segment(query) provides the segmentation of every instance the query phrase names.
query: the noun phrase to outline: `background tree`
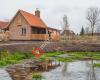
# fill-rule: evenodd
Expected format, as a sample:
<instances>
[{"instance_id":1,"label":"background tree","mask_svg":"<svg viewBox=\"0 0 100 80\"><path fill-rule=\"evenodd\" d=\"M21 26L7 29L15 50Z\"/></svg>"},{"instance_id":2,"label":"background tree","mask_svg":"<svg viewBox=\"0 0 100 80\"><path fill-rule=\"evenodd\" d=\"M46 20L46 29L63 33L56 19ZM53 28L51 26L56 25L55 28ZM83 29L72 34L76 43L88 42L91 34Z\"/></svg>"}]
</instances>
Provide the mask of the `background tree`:
<instances>
[{"instance_id":1,"label":"background tree","mask_svg":"<svg viewBox=\"0 0 100 80\"><path fill-rule=\"evenodd\" d=\"M85 29L84 31L83 25L80 32L80 34L81 36L85 34Z\"/></svg>"},{"instance_id":2,"label":"background tree","mask_svg":"<svg viewBox=\"0 0 100 80\"><path fill-rule=\"evenodd\" d=\"M85 30L85 34L88 34L89 32L89 27L86 27Z\"/></svg>"},{"instance_id":3,"label":"background tree","mask_svg":"<svg viewBox=\"0 0 100 80\"><path fill-rule=\"evenodd\" d=\"M91 28L92 32L92 36L93 36L95 27L99 25L100 23L100 10L96 7L90 7L87 12L86 20L87 19L89 23L89 25Z\"/></svg>"},{"instance_id":4,"label":"background tree","mask_svg":"<svg viewBox=\"0 0 100 80\"><path fill-rule=\"evenodd\" d=\"M97 25L96 32L99 33L100 33L100 24L98 27Z\"/></svg>"}]
</instances>

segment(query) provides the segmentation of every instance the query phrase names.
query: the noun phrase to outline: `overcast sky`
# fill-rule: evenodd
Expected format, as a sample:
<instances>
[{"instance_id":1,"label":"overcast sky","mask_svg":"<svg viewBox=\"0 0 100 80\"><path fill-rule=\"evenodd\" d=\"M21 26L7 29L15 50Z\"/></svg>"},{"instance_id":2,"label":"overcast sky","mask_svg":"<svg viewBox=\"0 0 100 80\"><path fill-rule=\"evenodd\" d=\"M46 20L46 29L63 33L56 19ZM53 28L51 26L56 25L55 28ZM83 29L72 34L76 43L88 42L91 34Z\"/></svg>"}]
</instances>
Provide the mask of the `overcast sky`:
<instances>
[{"instance_id":1,"label":"overcast sky","mask_svg":"<svg viewBox=\"0 0 100 80\"><path fill-rule=\"evenodd\" d=\"M34 13L35 9L38 8L39 8L39 9L41 12L41 17L45 22L48 26L59 29L60 28L63 16L66 15L68 16L68 20L70 27L70 29L77 33L81 31L80 30L83 24L84 27L86 27L87 22L85 18L86 16L86 10L89 8L87 7L96 6L99 8L100 8L100 0L0 0L0 20L8 20L12 19L12 18L18 10L19 9L21 9L29 12Z\"/></svg>"}]
</instances>

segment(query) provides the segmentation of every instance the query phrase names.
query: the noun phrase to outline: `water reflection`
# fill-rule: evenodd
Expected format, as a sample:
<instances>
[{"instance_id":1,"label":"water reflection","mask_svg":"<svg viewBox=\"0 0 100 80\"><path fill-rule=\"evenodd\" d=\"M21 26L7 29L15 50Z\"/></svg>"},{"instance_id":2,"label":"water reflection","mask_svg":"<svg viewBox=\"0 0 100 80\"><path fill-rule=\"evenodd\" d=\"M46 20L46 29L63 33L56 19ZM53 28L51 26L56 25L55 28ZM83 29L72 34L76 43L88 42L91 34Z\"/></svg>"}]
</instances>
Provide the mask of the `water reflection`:
<instances>
[{"instance_id":1,"label":"water reflection","mask_svg":"<svg viewBox=\"0 0 100 80\"><path fill-rule=\"evenodd\" d=\"M72 62L68 63L70 62L66 63L68 62L64 63L61 63L61 66L60 66L55 69L48 72L44 72L43 75L44 79L42 80L90 80L88 79L92 80L90 79L91 67L91 61L75 61L77 62ZM11 80L11 79L8 74L5 70L6 69L0 69L0 80ZM94 68L95 72L95 74L96 80L100 80L100 68ZM100 63L100 61L93 61L96 63Z\"/></svg>"},{"instance_id":2,"label":"water reflection","mask_svg":"<svg viewBox=\"0 0 100 80\"><path fill-rule=\"evenodd\" d=\"M63 67L62 70L62 79L60 80L64 80L67 79L67 68L68 64L69 63L65 62Z\"/></svg>"},{"instance_id":3,"label":"water reflection","mask_svg":"<svg viewBox=\"0 0 100 80\"><path fill-rule=\"evenodd\" d=\"M45 78L45 80L89 80L89 74L90 76L89 72L91 67L90 68L91 62L89 61L75 61L77 62L66 63L62 63L61 66L49 72L44 72L43 75ZM96 75L95 73L96 79L96 80L100 80L100 68L95 68L95 71Z\"/></svg>"}]
</instances>

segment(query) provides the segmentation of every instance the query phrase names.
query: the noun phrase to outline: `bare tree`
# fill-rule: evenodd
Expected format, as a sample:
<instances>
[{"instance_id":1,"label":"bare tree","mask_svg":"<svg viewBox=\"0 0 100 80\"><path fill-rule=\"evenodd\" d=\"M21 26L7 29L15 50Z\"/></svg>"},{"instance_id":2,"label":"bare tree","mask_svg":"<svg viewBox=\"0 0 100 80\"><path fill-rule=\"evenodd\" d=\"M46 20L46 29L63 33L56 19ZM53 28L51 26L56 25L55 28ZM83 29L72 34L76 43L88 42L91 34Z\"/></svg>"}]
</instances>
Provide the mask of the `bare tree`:
<instances>
[{"instance_id":1,"label":"bare tree","mask_svg":"<svg viewBox=\"0 0 100 80\"><path fill-rule=\"evenodd\" d=\"M90 7L87 12L86 20L87 19L89 23L89 25L91 28L92 32L92 36L93 36L95 27L99 25L100 23L100 10L96 7Z\"/></svg>"}]
</instances>

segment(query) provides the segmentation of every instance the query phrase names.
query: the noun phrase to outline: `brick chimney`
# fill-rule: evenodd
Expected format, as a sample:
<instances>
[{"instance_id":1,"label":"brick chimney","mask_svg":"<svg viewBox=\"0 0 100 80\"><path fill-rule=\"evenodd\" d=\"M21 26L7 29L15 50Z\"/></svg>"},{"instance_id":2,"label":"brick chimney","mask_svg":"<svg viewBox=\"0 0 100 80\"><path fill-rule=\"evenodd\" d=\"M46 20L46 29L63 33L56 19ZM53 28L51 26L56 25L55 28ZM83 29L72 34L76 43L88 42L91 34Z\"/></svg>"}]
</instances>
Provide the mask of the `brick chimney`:
<instances>
[{"instance_id":1,"label":"brick chimney","mask_svg":"<svg viewBox=\"0 0 100 80\"><path fill-rule=\"evenodd\" d=\"M38 8L36 8L35 15L36 16L40 18L40 12Z\"/></svg>"}]
</instances>

